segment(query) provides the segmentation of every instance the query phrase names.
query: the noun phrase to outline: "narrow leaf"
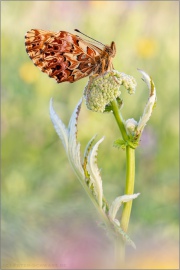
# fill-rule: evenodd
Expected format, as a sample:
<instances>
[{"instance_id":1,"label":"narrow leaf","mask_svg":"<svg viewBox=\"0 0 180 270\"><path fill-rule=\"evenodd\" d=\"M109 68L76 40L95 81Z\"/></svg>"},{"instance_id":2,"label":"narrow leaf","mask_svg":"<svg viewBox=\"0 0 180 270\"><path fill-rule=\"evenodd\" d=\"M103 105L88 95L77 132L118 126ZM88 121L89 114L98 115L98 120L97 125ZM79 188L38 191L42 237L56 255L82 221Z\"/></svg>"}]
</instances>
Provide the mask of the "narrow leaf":
<instances>
[{"instance_id":1,"label":"narrow leaf","mask_svg":"<svg viewBox=\"0 0 180 270\"><path fill-rule=\"evenodd\" d=\"M82 102L82 98L77 105L73 113L69 122L68 129L68 142L69 146L68 151L68 156L71 163L76 172L76 173L80 173L80 174L84 179L84 174L81 162L80 153L80 145L81 144L77 143L77 124L78 118L80 111Z\"/></svg>"},{"instance_id":2,"label":"narrow leaf","mask_svg":"<svg viewBox=\"0 0 180 270\"><path fill-rule=\"evenodd\" d=\"M156 104L157 97L156 96L156 89L154 83L150 77L147 73L139 69L138 70L143 76L143 81L147 84L149 91L149 98L144 110L143 115L140 119L137 128L137 132L141 134L146 124L150 118L151 115L155 104Z\"/></svg>"},{"instance_id":3,"label":"narrow leaf","mask_svg":"<svg viewBox=\"0 0 180 270\"><path fill-rule=\"evenodd\" d=\"M58 116L54 110L53 105L53 100L51 97L50 104L50 117L56 131L61 140L66 151L67 153L68 151L68 132L64 124Z\"/></svg>"},{"instance_id":4,"label":"narrow leaf","mask_svg":"<svg viewBox=\"0 0 180 270\"><path fill-rule=\"evenodd\" d=\"M119 209L123 202L124 203L134 199L138 197L140 193L136 193L138 194L126 195L120 196L115 199L112 203L109 211L109 215L112 220L115 220L116 215Z\"/></svg>"},{"instance_id":5,"label":"narrow leaf","mask_svg":"<svg viewBox=\"0 0 180 270\"><path fill-rule=\"evenodd\" d=\"M98 169L97 162L97 156L98 148L100 144L104 139L104 137L98 141L93 147L89 153L88 156L88 169L90 176L90 178L94 185L94 190L97 197L98 202L100 207L102 207L102 198L103 194L102 185L102 180L100 174L100 170Z\"/></svg>"}]
</instances>

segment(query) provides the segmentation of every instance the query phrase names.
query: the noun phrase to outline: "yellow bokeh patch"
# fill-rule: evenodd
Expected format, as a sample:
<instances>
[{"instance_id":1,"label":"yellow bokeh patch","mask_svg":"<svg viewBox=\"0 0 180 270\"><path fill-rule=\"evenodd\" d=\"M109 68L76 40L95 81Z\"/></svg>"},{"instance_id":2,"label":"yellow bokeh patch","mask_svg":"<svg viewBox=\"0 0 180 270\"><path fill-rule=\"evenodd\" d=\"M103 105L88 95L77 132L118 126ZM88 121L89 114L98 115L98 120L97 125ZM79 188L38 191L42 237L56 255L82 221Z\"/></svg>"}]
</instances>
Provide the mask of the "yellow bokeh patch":
<instances>
[{"instance_id":1,"label":"yellow bokeh patch","mask_svg":"<svg viewBox=\"0 0 180 270\"><path fill-rule=\"evenodd\" d=\"M19 69L19 73L22 80L26 81L25 82L29 84L33 83L38 79L39 75L38 71L32 63L33 62L24 62L20 67Z\"/></svg>"},{"instance_id":2,"label":"yellow bokeh patch","mask_svg":"<svg viewBox=\"0 0 180 270\"><path fill-rule=\"evenodd\" d=\"M154 56L156 54L157 50L157 44L155 40L151 38L142 38L140 39L139 39L136 45L136 49L138 54L143 58L150 58Z\"/></svg>"}]
</instances>

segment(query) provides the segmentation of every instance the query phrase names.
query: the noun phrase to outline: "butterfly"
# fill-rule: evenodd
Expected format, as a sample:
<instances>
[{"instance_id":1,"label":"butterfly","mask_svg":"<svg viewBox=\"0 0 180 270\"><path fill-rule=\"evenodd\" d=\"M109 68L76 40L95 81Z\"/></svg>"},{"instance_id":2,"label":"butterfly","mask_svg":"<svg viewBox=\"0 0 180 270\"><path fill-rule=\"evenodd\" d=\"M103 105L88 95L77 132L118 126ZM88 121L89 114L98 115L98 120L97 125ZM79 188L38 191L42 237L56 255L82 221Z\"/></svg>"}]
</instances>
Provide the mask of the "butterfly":
<instances>
[{"instance_id":1,"label":"butterfly","mask_svg":"<svg viewBox=\"0 0 180 270\"><path fill-rule=\"evenodd\" d=\"M39 67L41 71L47 73L50 77L55 79L57 83L66 82L66 81L72 83L80 79L93 74L102 74L107 71L113 69L112 58L115 57L116 51L115 42L111 42L111 45L109 46L103 44L75 29L76 32L78 32L91 39L92 41L86 40L78 36L65 31L54 32L36 29L32 29L26 33L25 38L25 44L26 50L30 58L33 62L35 66Z\"/></svg>"}]
</instances>

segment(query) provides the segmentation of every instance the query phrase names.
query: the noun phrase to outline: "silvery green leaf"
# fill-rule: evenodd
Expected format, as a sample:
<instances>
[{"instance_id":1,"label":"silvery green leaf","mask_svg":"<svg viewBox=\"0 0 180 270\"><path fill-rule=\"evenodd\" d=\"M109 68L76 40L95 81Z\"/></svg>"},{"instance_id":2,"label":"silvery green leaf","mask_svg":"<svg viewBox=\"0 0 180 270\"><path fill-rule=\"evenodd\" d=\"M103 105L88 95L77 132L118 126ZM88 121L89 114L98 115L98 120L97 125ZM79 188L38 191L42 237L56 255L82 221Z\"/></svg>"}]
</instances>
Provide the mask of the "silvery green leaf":
<instances>
[{"instance_id":1,"label":"silvery green leaf","mask_svg":"<svg viewBox=\"0 0 180 270\"><path fill-rule=\"evenodd\" d=\"M77 141L77 123L82 101L79 102L74 111L72 115L67 129L63 122L59 118L55 112L52 105L52 99L50 105L50 116L56 131L61 139L71 165L84 188L94 204L104 220L108 227L111 227L116 233L116 237L118 233L118 235L122 236L125 241L130 244L134 247L134 244L127 234L123 231L118 222L115 218L115 216L120 206L120 202L117 200L108 212L109 208L104 197L103 198L102 180L100 175L100 171L97 165L97 158L98 148L100 144L104 138L100 140L93 146L95 136L90 140L86 148L84 155L84 161L83 165L81 164L80 151L80 145ZM87 185L86 178L88 175L88 180L91 185ZM128 198L121 199L121 201L125 200Z\"/></svg>"},{"instance_id":2,"label":"silvery green leaf","mask_svg":"<svg viewBox=\"0 0 180 270\"><path fill-rule=\"evenodd\" d=\"M96 196L94 188L94 185L92 181L91 180L90 174L89 173L87 169L88 163L87 165L88 161L88 156L90 152L91 148L92 150L93 143L95 139L96 135L88 142L88 143L84 152L84 157L82 166L83 166L84 173L86 178L86 182L88 186L91 190L94 195Z\"/></svg>"},{"instance_id":3,"label":"silvery green leaf","mask_svg":"<svg viewBox=\"0 0 180 270\"><path fill-rule=\"evenodd\" d=\"M50 104L50 114L51 120L57 133L61 140L66 151L67 154L68 151L68 131L65 126L64 124L58 116L54 110L53 105L53 100L51 97Z\"/></svg>"},{"instance_id":4,"label":"silvery green leaf","mask_svg":"<svg viewBox=\"0 0 180 270\"><path fill-rule=\"evenodd\" d=\"M88 159L87 168L90 175L90 181L93 183L94 187L94 191L97 198L98 203L101 208L102 206L102 201L103 193L102 184L102 180L100 174L100 170L98 169L97 162L97 156L98 148L100 144L104 139L104 137L103 137L94 145L88 154Z\"/></svg>"},{"instance_id":5,"label":"silvery green leaf","mask_svg":"<svg viewBox=\"0 0 180 270\"><path fill-rule=\"evenodd\" d=\"M124 231L121 227L119 221L116 219L112 220L110 216L108 216L109 220L111 224L111 229L113 230L112 232L116 240L117 238L118 237L123 238L123 239L125 243L131 245L135 250L136 248L135 243L134 243L126 232L124 232Z\"/></svg>"},{"instance_id":6,"label":"silvery green leaf","mask_svg":"<svg viewBox=\"0 0 180 270\"><path fill-rule=\"evenodd\" d=\"M135 249L136 249L136 245L135 244L131 239L128 234L125 233L120 226L119 226L115 223L114 222L115 229L122 237L126 243L130 245Z\"/></svg>"},{"instance_id":7,"label":"silvery green leaf","mask_svg":"<svg viewBox=\"0 0 180 270\"><path fill-rule=\"evenodd\" d=\"M77 124L78 118L80 111L82 103L82 97L76 106L70 119L68 127L68 133L72 133L73 135L73 137L75 137L75 142L77 138ZM74 138L70 138L73 139L74 139Z\"/></svg>"},{"instance_id":8,"label":"silvery green leaf","mask_svg":"<svg viewBox=\"0 0 180 270\"><path fill-rule=\"evenodd\" d=\"M50 101L50 114L54 127L62 142L68 156L70 162L77 175L78 175L81 181L82 182L84 178L85 178L80 159L80 145L77 141L76 134L77 136L77 122L80 109L82 101L82 99L80 100L75 109L72 115L67 129L64 124L54 111L52 103L52 98Z\"/></svg>"},{"instance_id":9,"label":"silvery green leaf","mask_svg":"<svg viewBox=\"0 0 180 270\"><path fill-rule=\"evenodd\" d=\"M86 160L87 160L89 153L92 148L93 143L96 137L96 135L94 135L90 141L88 143L84 152L84 163L85 161Z\"/></svg>"},{"instance_id":10,"label":"silvery green leaf","mask_svg":"<svg viewBox=\"0 0 180 270\"><path fill-rule=\"evenodd\" d=\"M68 146L69 144L68 151L68 156L72 166L73 166L74 170L84 178L84 173L81 162L80 153L80 145L81 144L77 143L77 123L80 110L82 102L82 98L77 105L73 113L69 122L68 129Z\"/></svg>"},{"instance_id":11,"label":"silvery green leaf","mask_svg":"<svg viewBox=\"0 0 180 270\"><path fill-rule=\"evenodd\" d=\"M116 215L119 209L123 202L124 203L134 199L138 197L140 193L136 193L138 194L126 195L120 196L115 199L112 203L109 210L109 217L113 220L115 220Z\"/></svg>"},{"instance_id":12,"label":"silvery green leaf","mask_svg":"<svg viewBox=\"0 0 180 270\"><path fill-rule=\"evenodd\" d=\"M146 124L150 118L151 115L155 104L156 104L157 97L156 96L156 89L154 83L150 77L147 73L139 69L138 68L139 72L143 75L143 81L147 84L150 94L149 93L149 98L144 110L143 115L139 121L138 123L137 130L138 133L142 133L143 130Z\"/></svg>"}]
</instances>

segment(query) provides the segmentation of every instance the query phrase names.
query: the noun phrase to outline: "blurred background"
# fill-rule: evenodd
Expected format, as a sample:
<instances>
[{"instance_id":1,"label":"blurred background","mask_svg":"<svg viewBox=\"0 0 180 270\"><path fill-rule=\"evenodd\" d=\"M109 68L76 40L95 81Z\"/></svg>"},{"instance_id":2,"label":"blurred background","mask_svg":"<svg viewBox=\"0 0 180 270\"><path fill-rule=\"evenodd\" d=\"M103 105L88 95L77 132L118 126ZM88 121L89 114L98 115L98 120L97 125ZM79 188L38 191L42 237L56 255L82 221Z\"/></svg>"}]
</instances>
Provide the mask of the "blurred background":
<instances>
[{"instance_id":1,"label":"blurred background","mask_svg":"<svg viewBox=\"0 0 180 270\"><path fill-rule=\"evenodd\" d=\"M79 183L70 166L63 147L54 129L49 116L49 100L53 96L55 109L63 121L67 124L75 106L81 97L88 78L83 79L73 84L65 83L59 84L35 67L25 51L24 38L26 32L33 28L55 31L65 30L75 34L75 28L109 46L112 41L116 41L117 53L113 62L116 70L134 76L138 83L136 94L131 96L122 88L122 94L124 105L122 112L124 119L133 118L139 121L148 97L148 91L137 68L142 69L152 76L157 90L158 103L145 130L140 145L136 151L136 173L135 192L142 193L133 203L132 214L129 229L129 234L137 246L137 250L127 247L127 262L123 269L178 269L178 231L179 217L178 152L179 146L178 141L179 121L178 117L179 83L179 2L173 1L1 1L1 9L2 83L1 87L2 111L1 125L2 131L2 269L107 269L113 268L113 244L102 229L98 225L101 221L95 209ZM103 187L105 195L110 204L116 197L124 194L125 180L125 152L112 147L113 141L119 137L119 132L112 115L90 112L83 103L78 125L79 129L78 139L81 143L81 152L94 134L98 134L97 140L105 135L105 140L100 146L98 164L102 171Z\"/></svg>"}]
</instances>

